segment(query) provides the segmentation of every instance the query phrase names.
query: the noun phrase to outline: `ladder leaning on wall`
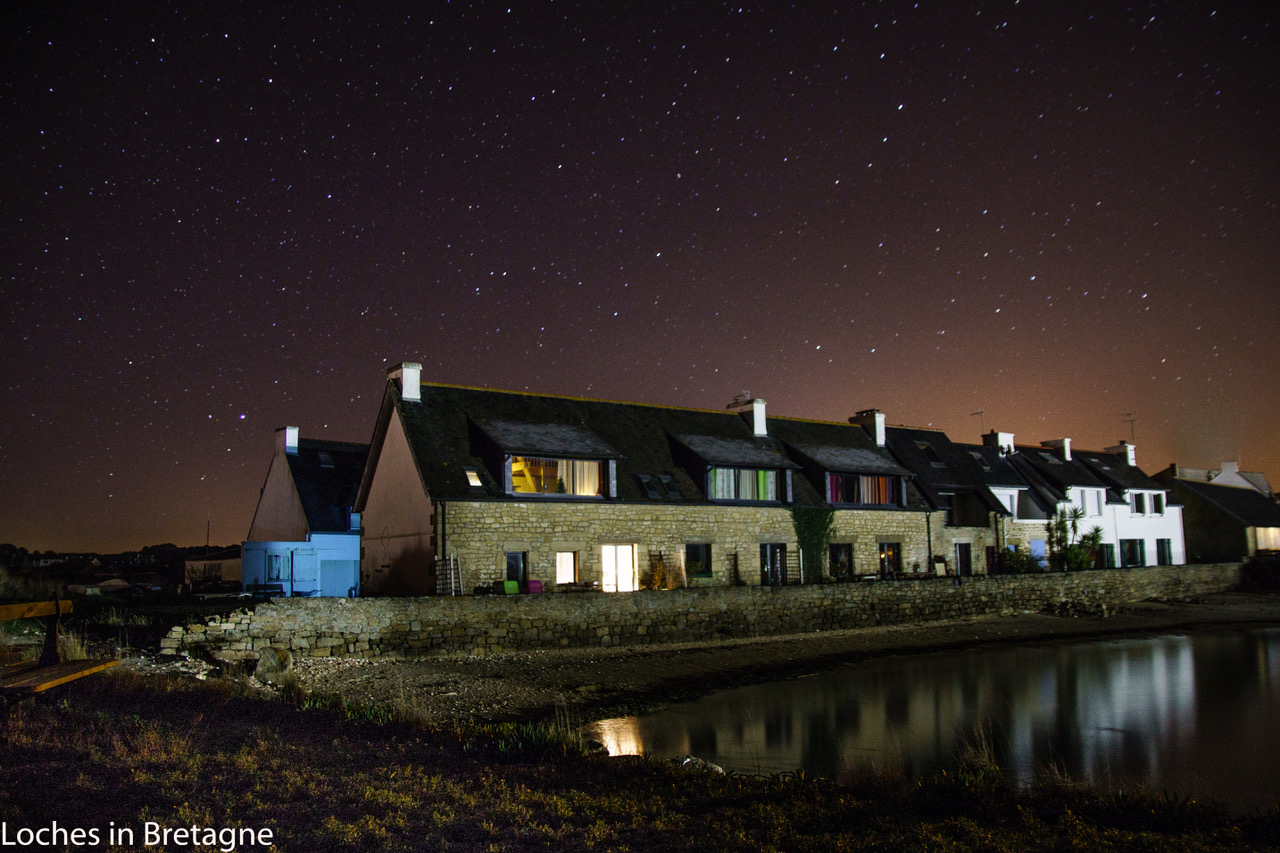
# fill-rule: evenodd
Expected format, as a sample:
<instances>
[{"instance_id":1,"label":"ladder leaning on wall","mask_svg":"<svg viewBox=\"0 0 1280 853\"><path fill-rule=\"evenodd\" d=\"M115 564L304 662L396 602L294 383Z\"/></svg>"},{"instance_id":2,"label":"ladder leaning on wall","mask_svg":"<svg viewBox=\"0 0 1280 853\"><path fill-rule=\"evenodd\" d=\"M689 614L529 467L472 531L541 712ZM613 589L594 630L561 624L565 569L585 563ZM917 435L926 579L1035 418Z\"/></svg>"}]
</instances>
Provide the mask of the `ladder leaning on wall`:
<instances>
[{"instance_id":1,"label":"ladder leaning on wall","mask_svg":"<svg viewBox=\"0 0 1280 853\"><path fill-rule=\"evenodd\" d=\"M437 595L458 596L462 595L462 590L460 562L456 554L451 554L445 558L437 558L436 565Z\"/></svg>"}]
</instances>

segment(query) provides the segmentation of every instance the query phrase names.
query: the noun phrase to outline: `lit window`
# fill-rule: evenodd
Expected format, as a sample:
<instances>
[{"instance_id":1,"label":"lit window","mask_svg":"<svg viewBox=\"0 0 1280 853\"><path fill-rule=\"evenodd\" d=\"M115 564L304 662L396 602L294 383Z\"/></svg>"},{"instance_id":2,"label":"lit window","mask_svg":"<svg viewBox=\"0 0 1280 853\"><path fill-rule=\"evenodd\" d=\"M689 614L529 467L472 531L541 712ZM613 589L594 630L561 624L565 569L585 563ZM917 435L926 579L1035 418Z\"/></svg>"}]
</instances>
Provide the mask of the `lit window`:
<instances>
[{"instance_id":1,"label":"lit window","mask_svg":"<svg viewBox=\"0 0 1280 853\"><path fill-rule=\"evenodd\" d=\"M636 545L603 545L601 569L602 577L601 589L606 592L630 592L638 589L638 577L636 557Z\"/></svg>"},{"instance_id":2,"label":"lit window","mask_svg":"<svg viewBox=\"0 0 1280 853\"><path fill-rule=\"evenodd\" d=\"M556 552L556 584L569 584L577 582L578 560L577 552L572 551L562 552Z\"/></svg>"},{"instance_id":3,"label":"lit window","mask_svg":"<svg viewBox=\"0 0 1280 853\"><path fill-rule=\"evenodd\" d=\"M469 486L473 488L482 488L482 482L477 471L468 467L465 471L468 483Z\"/></svg>"},{"instance_id":4,"label":"lit window","mask_svg":"<svg viewBox=\"0 0 1280 853\"><path fill-rule=\"evenodd\" d=\"M712 468L709 475L711 498L719 500L778 501L777 492L778 471L766 469Z\"/></svg>"},{"instance_id":5,"label":"lit window","mask_svg":"<svg viewBox=\"0 0 1280 853\"><path fill-rule=\"evenodd\" d=\"M901 506L901 487L899 477L841 474L833 474L828 475L829 502L835 504L843 503L897 506Z\"/></svg>"},{"instance_id":6,"label":"lit window","mask_svg":"<svg viewBox=\"0 0 1280 853\"><path fill-rule=\"evenodd\" d=\"M582 460L524 456L513 456L511 462L511 476L512 492L519 494L560 494L582 496L600 496L602 492L602 463L598 460Z\"/></svg>"}]
</instances>

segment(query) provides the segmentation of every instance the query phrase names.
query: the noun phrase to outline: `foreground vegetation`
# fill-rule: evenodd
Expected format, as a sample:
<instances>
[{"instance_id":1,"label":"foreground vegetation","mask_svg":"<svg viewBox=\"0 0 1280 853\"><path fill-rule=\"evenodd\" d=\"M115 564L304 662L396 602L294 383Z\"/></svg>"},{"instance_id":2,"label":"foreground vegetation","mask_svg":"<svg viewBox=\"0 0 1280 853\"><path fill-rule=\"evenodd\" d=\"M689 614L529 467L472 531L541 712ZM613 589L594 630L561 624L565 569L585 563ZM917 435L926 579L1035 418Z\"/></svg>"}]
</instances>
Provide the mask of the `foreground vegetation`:
<instances>
[{"instance_id":1,"label":"foreground vegetation","mask_svg":"<svg viewBox=\"0 0 1280 853\"><path fill-rule=\"evenodd\" d=\"M889 779L852 787L799 775L767 778L717 775L650 760L588 758L565 726L504 725L437 728L403 711L352 707L288 690L285 702L258 699L231 681L204 684L123 674L81 680L49 696L10 705L0 722L0 816L10 837L24 828L96 829L104 850L114 829L133 828L136 842L115 849L141 849L144 826L269 829L276 850L732 850L1257 850L1280 841L1280 813L1235 819L1216 807L1186 801L1103 795L1064 786L1019 793L977 753L954 772L923 782ZM264 850L249 836L224 836L203 849ZM163 849L194 849L171 843Z\"/></svg>"}]
</instances>

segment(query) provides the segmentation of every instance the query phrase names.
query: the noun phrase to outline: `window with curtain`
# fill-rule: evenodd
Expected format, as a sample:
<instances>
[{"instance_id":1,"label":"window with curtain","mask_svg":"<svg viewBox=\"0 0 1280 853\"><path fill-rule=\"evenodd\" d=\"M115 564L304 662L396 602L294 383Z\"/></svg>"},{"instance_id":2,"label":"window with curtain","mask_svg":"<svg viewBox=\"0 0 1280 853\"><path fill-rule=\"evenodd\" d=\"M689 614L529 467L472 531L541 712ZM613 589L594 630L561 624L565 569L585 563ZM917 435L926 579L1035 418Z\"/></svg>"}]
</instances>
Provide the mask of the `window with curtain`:
<instances>
[{"instance_id":1,"label":"window with curtain","mask_svg":"<svg viewBox=\"0 0 1280 853\"><path fill-rule=\"evenodd\" d=\"M709 493L712 498L720 500L773 501L778 500L777 489L778 471L769 469L720 468L712 468L709 477Z\"/></svg>"},{"instance_id":2,"label":"window with curtain","mask_svg":"<svg viewBox=\"0 0 1280 853\"><path fill-rule=\"evenodd\" d=\"M890 476L859 475L832 473L828 475L829 502L835 504L842 503L901 506L901 487L899 478Z\"/></svg>"},{"instance_id":3,"label":"window with curtain","mask_svg":"<svg viewBox=\"0 0 1280 853\"><path fill-rule=\"evenodd\" d=\"M602 471L603 463L599 460L583 460L525 456L513 456L511 462L511 474L512 492L517 494L591 496L602 496Z\"/></svg>"}]
</instances>

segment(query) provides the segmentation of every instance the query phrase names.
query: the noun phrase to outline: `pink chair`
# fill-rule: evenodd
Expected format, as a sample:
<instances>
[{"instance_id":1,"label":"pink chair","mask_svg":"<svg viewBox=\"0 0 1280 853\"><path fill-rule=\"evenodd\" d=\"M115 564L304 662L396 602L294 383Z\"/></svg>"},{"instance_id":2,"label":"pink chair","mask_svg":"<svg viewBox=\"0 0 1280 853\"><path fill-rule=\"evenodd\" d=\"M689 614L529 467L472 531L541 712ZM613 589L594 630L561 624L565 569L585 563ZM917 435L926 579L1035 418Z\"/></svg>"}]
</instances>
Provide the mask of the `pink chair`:
<instances>
[{"instance_id":1,"label":"pink chair","mask_svg":"<svg viewBox=\"0 0 1280 853\"><path fill-rule=\"evenodd\" d=\"M543 585L541 580L531 580L533 579L527 581L527 592L530 594L543 593Z\"/></svg>"}]
</instances>

